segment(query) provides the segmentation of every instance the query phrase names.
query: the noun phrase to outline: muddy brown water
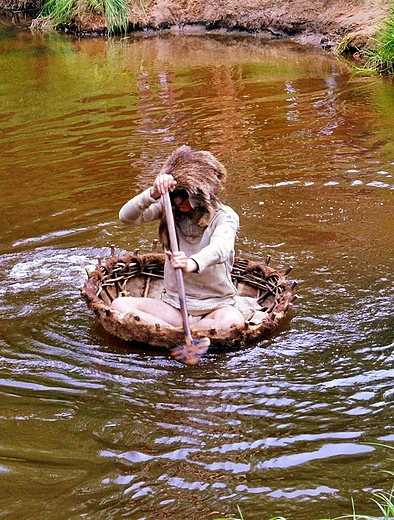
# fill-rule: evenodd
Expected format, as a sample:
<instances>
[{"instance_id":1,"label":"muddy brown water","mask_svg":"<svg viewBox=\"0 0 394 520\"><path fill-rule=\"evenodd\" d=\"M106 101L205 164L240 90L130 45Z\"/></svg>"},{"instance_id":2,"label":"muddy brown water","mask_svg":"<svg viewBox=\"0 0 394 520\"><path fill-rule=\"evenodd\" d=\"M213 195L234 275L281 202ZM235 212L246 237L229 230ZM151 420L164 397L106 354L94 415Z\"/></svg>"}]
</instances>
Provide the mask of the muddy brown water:
<instances>
[{"instance_id":1,"label":"muddy brown water","mask_svg":"<svg viewBox=\"0 0 394 520\"><path fill-rule=\"evenodd\" d=\"M80 40L57 34L33 34L27 29L0 26L0 141L1 145L0 298L1 307L0 342L0 517L20 519L211 519L236 513L238 504L247 520L263 520L279 514L295 520L312 520L351 512L352 496L359 513L379 514L369 499L372 491L391 488L391 479L382 470L393 469L391 450L374 443L394 445L393 416L394 392L394 258L394 87L389 80L351 75L346 64L322 51L251 37L165 35L111 40ZM106 334L80 298L78 290L88 269L115 244L120 250L149 249L157 227L129 228L118 223L117 212L126 199L150 184L161 164L176 146L186 143L213 152L229 167L226 201L239 213L241 221L237 247L250 258L271 256L274 267L295 266L290 277L298 281L298 298L289 319L273 338L241 351L209 353L197 367L184 367L160 352L138 350Z\"/></svg>"}]
</instances>

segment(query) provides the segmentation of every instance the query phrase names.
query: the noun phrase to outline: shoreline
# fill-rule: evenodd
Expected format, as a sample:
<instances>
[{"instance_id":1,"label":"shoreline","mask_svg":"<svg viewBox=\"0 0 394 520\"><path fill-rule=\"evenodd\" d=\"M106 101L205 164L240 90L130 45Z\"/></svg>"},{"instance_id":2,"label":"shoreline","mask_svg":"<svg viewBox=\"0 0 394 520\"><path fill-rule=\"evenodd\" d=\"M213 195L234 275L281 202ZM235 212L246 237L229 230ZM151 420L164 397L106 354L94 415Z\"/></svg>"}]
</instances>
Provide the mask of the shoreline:
<instances>
[{"instance_id":1,"label":"shoreline","mask_svg":"<svg viewBox=\"0 0 394 520\"><path fill-rule=\"evenodd\" d=\"M183 34L248 34L260 36L261 38L290 40L305 45L310 45L335 52L338 46L346 40L347 52L352 53L371 47L372 39L380 23L387 14L389 7L387 0L358 0L354 3L346 3L340 0L334 2L311 0L279 0L274 4L269 0L210 0L206 2L202 0L145 0L144 5L128 4L128 16L131 29L127 35L143 31L152 35L168 32ZM108 36L109 30L106 17L90 10L86 10L75 16L58 30L81 37L99 37ZM14 2L8 6L9 0L0 0L0 12L12 17L22 15L23 7L16 13ZM31 29L36 30L52 30L51 22L32 17ZM34 4L29 1L27 12L31 13ZM37 14L41 4L35 3Z\"/></svg>"}]
</instances>

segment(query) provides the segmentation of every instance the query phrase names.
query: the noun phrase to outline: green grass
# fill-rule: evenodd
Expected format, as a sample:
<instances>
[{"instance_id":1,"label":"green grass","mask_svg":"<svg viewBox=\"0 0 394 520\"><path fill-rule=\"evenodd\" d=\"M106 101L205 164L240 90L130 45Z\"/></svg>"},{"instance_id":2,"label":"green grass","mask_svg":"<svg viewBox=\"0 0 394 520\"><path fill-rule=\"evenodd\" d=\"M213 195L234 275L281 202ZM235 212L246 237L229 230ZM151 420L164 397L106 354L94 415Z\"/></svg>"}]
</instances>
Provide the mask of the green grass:
<instances>
[{"instance_id":1,"label":"green grass","mask_svg":"<svg viewBox=\"0 0 394 520\"><path fill-rule=\"evenodd\" d=\"M357 73L366 74L374 74L378 73L392 75L394 74L394 5L392 5L386 17L381 22L377 29L375 36L371 39L372 43L371 48L363 50L358 48L353 44L354 34L351 33L344 36L339 42L334 53L339 57L348 54L355 54L362 59L364 66L351 65L352 69Z\"/></svg>"},{"instance_id":2,"label":"green grass","mask_svg":"<svg viewBox=\"0 0 394 520\"><path fill-rule=\"evenodd\" d=\"M106 17L108 24L108 30L109 34L120 33L126 33L129 26L129 6L132 5L132 0L46 0L38 18L51 21L55 27L66 25L76 16L82 17L89 12L93 12ZM144 7L144 0L135 0L143 10Z\"/></svg>"},{"instance_id":3,"label":"green grass","mask_svg":"<svg viewBox=\"0 0 394 520\"><path fill-rule=\"evenodd\" d=\"M392 6L386 18L382 21L374 38L373 39L374 44L373 47L365 52L367 60L364 68L368 71L377 71L381 73L394 74L394 6Z\"/></svg>"}]
</instances>

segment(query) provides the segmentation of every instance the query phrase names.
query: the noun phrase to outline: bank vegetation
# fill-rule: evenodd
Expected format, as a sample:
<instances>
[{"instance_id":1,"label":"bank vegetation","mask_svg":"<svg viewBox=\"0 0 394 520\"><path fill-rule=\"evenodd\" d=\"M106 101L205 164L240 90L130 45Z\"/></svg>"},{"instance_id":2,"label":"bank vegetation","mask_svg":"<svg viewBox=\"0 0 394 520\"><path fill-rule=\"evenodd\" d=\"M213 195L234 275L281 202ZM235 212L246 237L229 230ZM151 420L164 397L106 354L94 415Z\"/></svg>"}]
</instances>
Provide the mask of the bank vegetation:
<instances>
[{"instance_id":1,"label":"bank vegetation","mask_svg":"<svg viewBox=\"0 0 394 520\"><path fill-rule=\"evenodd\" d=\"M31 28L35 30L52 28L80 36L100 36L125 35L133 31L158 32L166 31L224 33L244 31L261 37L291 39L303 44L317 46L341 54L350 54L368 61L368 68L393 73L393 36L394 14L392 0L274 0L189 0L0 0L0 9L11 11L31 11L34 17Z\"/></svg>"}]
</instances>

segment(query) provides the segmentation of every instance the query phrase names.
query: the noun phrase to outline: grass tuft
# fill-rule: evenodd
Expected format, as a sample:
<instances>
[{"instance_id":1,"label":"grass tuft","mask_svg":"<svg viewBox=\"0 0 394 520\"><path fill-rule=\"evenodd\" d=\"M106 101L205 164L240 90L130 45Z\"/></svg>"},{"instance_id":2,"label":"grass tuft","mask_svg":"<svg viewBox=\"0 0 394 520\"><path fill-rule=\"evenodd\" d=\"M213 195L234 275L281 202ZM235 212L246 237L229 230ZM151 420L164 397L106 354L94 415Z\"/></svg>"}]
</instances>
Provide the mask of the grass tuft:
<instances>
[{"instance_id":1,"label":"grass tuft","mask_svg":"<svg viewBox=\"0 0 394 520\"><path fill-rule=\"evenodd\" d=\"M354 33L349 33L351 34L347 34L344 38L343 37L336 47L335 51L335 55L340 56L349 52L353 49L353 47L352 42L354 38Z\"/></svg>"},{"instance_id":2,"label":"grass tuft","mask_svg":"<svg viewBox=\"0 0 394 520\"><path fill-rule=\"evenodd\" d=\"M381 73L394 74L394 6L392 6L386 18L382 21L374 38L373 37L374 47L364 52L367 59L365 66L365 70L374 70Z\"/></svg>"},{"instance_id":3,"label":"grass tuft","mask_svg":"<svg viewBox=\"0 0 394 520\"><path fill-rule=\"evenodd\" d=\"M46 0L44 5L39 14L39 19L50 20L55 27L65 25L71 22L75 16L82 17L89 12L93 12L106 17L108 25L109 34L120 33L126 33L129 27L129 14L128 5L130 5L130 0ZM134 0L142 9L144 8L144 0Z\"/></svg>"}]
</instances>

